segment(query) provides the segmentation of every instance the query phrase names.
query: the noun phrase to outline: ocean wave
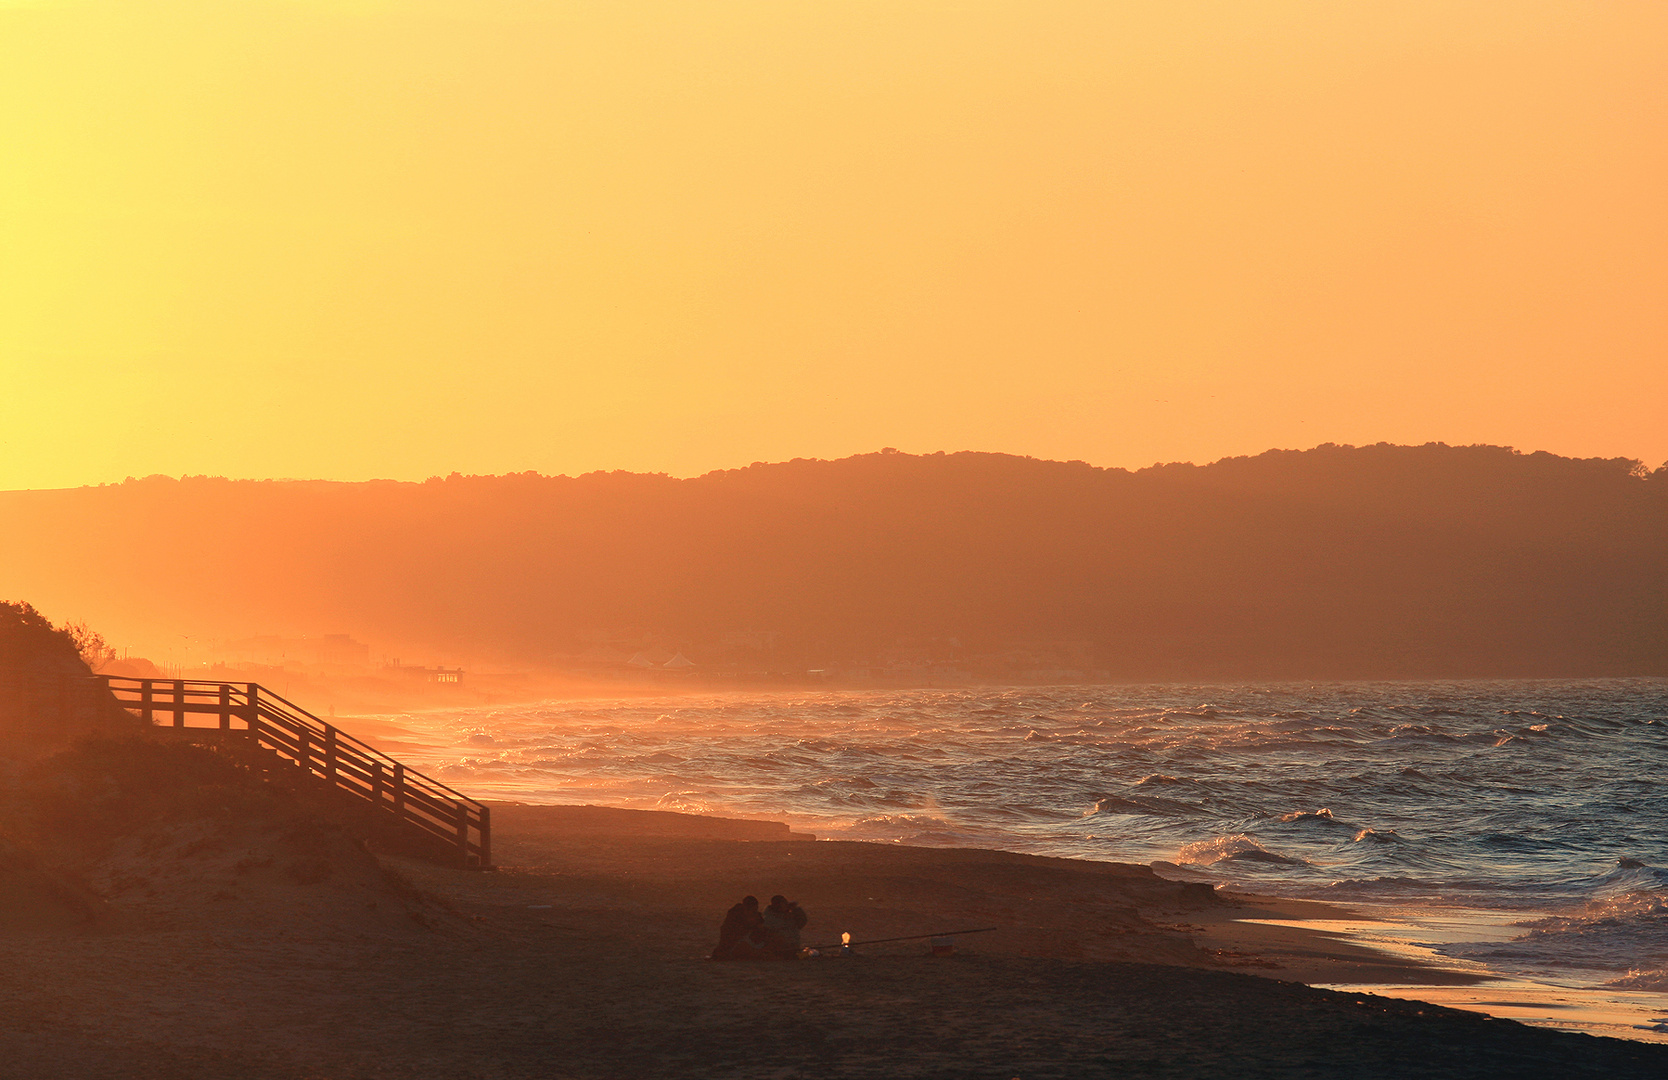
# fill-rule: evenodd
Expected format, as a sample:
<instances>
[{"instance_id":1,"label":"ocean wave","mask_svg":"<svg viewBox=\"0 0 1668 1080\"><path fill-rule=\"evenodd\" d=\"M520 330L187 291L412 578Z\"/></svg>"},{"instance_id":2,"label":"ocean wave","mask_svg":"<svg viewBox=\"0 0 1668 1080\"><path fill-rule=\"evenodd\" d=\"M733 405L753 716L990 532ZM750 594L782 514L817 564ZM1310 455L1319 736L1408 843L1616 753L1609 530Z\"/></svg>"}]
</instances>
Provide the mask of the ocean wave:
<instances>
[{"instance_id":1,"label":"ocean wave","mask_svg":"<svg viewBox=\"0 0 1668 1080\"><path fill-rule=\"evenodd\" d=\"M1655 890L1636 890L1590 901L1575 912L1533 920L1520 924L1530 928L1533 935L1584 934L1607 931L1624 926L1648 926L1662 935L1661 944L1668 948L1668 895Z\"/></svg>"},{"instance_id":2,"label":"ocean wave","mask_svg":"<svg viewBox=\"0 0 1668 1080\"><path fill-rule=\"evenodd\" d=\"M681 791L664 793L654 804L656 808L684 813L704 814L712 812L717 802L714 792Z\"/></svg>"},{"instance_id":3,"label":"ocean wave","mask_svg":"<svg viewBox=\"0 0 1668 1080\"><path fill-rule=\"evenodd\" d=\"M828 831L838 832L854 838L936 846L989 846L990 832L932 814L882 814L860 818Z\"/></svg>"},{"instance_id":4,"label":"ocean wave","mask_svg":"<svg viewBox=\"0 0 1668 1080\"><path fill-rule=\"evenodd\" d=\"M1322 893L1374 894L1385 893L1426 894L1441 890L1442 886L1430 881L1402 876L1385 876L1369 879L1339 879L1322 887Z\"/></svg>"},{"instance_id":5,"label":"ocean wave","mask_svg":"<svg viewBox=\"0 0 1668 1080\"><path fill-rule=\"evenodd\" d=\"M1169 775L1156 773L1145 776L1136 782L1136 786L1169 785L1176 785L1193 784L1197 782L1190 779L1184 779Z\"/></svg>"},{"instance_id":6,"label":"ocean wave","mask_svg":"<svg viewBox=\"0 0 1668 1080\"><path fill-rule=\"evenodd\" d=\"M1507 833L1491 832L1482 835L1475 840L1477 844L1484 847L1514 852L1533 852L1556 846L1552 842L1518 833Z\"/></svg>"},{"instance_id":7,"label":"ocean wave","mask_svg":"<svg viewBox=\"0 0 1668 1080\"><path fill-rule=\"evenodd\" d=\"M1630 969L1624 976L1604 983L1606 987L1629 990L1653 992L1668 992L1668 968L1663 969Z\"/></svg>"},{"instance_id":8,"label":"ocean wave","mask_svg":"<svg viewBox=\"0 0 1668 1080\"><path fill-rule=\"evenodd\" d=\"M1126 814L1170 816L1199 813L1200 807L1180 801L1155 797L1127 798L1113 795L1096 797L1093 809L1086 816L1105 814L1111 815Z\"/></svg>"},{"instance_id":9,"label":"ocean wave","mask_svg":"<svg viewBox=\"0 0 1668 1080\"><path fill-rule=\"evenodd\" d=\"M1283 865L1302 865L1304 860L1292 858L1270 851L1255 839L1243 833L1236 833L1186 845L1176 855L1174 861L1181 865L1212 865L1225 861L1264 863Z\"/></svg>"},{"instance_id":10,"label":"ocean wave","mask_svg":"<svg viewBox=\"0 0 1668 1080\"><path fill-rule=\"evenodd\" d=\"M835 776L820 779L814 782L814 787L825 787L833 785L838 785L864 789L870 789L877 786L874 782L862 776Z\"/></svg>"},{"instance_id":11,"label":"ocean wave","mask_svg":"<svg viewBox=\"0 0 1668 1080\"><path fill-rule=\"evenodd\" d=\"M1262 863L1289 866L1307 865L1307 861L1300 858L1295 858L1284 856L1264 849L1262 850L1246 850L1238 851L1226 856L1218 862L1251 863Z\"/></svg>"},{"instance_id":12,"label":"ocean wave","mask_svg":"<svg viewBox=\"0 0 1668 1080\"><path fill-rule=\"evenodd\" d=\"M1318 839L1335 837L1344 834L1355 836L1366 826L1338 819L1331 809L1323 807L1312 811L1298 810L1289 812L1272 821L1258 824L1258 829L1275 831L1283 837L1305 840L1311 842Z\"/></svg>"},{"instance_id":13,"label":"ocean wave","mask_svg":"<svg viewBox=\"0 0 1668 1080\"><path fill-rule=\"evenodd\" d=\"M1284 823L1311 821L1333 823L1335 819L1333 812L1328 808L1321 808L1314 811L1293 811L1282 816L1279 820Z\"/></svg>"},{"instance_id":14,"label":"ocean wave","mask_svg":"<svg viewBox=\"0 0 1668 1080\"><path fill-rule=\"evenodd\" d=\"M1438 949L1444 954L1484 962L1507 963L1555 970L1578 969L1624 971L1623 978L1643 984L1668 965L1668 895L1656 890L1637 890L1590 901L1561 913L1525 920L1516 924L1527 932L1507 942L1450 943Z\"/></svg>"},{"instance_id":15,"label":"ocean wave","mask_svg":"<svg viewBox=\"0 0 1668 1080\"><path fill-rule=\"evenodd\" d=\"M1617 860L1616 865L1597 876L1575 880L1574 884L1585 891L1594 893L1601 897L1612 897L1632 894L1668 896L1668 870L1650 866L1639 860L1625 857Z\"/></svg>"},{"instance_id":16,"label":"ocean wave","mask_svg":"<svg viewBox=\"0 0 1668 1080\"><path fill-rule=\"evenodd\" d=\"M1385 736L1390 739L1425 740L1447 743L1465 742L1467 735L1455 735L1435 726L1423 724L1399 724L1389 729Z\"/></svg>"}]
</instances>

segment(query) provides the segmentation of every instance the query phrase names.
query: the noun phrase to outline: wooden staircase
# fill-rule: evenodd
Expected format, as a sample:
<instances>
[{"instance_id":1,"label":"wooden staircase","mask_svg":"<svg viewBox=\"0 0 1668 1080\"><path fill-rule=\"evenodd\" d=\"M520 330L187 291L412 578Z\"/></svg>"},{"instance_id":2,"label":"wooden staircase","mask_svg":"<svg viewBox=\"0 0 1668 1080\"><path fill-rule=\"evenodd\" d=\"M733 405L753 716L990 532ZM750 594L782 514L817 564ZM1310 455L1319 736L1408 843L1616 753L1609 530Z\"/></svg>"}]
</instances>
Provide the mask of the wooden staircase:
<instances>
[{"instance_id":1,"label":"wooden staircase","mask_svg":"<svg viewBox=\"0 0 1668 1080\"><path fill-rule=\"evenodd\" d=\"M240 742L268 767L293 768L309 783L321 784L356 808L372 812L373 821L393 827L420 850L452 865L473 869L492 868L490 809L337 729L257 683L225 683L191 680L144 679L102 675L92 677L102 681L119 705L148 724L172 729L191 737Z\"/></svg>"}]
</instances>

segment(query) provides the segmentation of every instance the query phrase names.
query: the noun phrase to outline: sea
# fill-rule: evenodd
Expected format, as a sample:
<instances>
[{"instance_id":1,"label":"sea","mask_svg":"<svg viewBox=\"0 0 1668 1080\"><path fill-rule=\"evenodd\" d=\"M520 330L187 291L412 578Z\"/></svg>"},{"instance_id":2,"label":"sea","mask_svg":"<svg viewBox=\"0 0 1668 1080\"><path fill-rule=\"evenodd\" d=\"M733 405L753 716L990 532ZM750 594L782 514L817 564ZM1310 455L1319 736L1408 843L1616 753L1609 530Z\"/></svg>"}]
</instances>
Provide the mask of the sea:
<instances>
[{"instance_id":1,"label":"sea","mask_svg":"<svg viewBox=\"0 0 1668 1080\"><path fill-rule=\"evenodd\" d=\"M690 694L654 698L586 699L381 716L410 736L404 751L414 764L470 795L535 803L581 803L775 819L825 838L935 846L968 846L1151 865L1162 875L1266 894L1330 901L1353 913L1331 928L1393 952L1489 976L1475 988L1371 987L1565 1028L1657 1040L1668 1035L1668 679L1604 680L1125 685Z\"/></svg>"}]
</instances>

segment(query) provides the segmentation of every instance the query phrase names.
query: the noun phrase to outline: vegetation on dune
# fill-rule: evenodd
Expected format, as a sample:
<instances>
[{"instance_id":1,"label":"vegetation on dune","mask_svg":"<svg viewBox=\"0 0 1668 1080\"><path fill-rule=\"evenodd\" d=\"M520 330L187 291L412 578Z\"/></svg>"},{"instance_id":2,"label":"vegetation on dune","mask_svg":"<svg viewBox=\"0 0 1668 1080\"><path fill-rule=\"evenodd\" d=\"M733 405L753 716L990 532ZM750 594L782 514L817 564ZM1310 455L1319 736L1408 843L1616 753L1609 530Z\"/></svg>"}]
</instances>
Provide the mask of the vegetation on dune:
<instances>
[{"instance_id":1,"label":"vegetation on dune","mask_svg":"<svg viewBox=\"0 0 1668 1080\"><path fill-rule=\"evenodd\" d=\"M101 637L83 624L62 628L56 627L28 602L0 602L0 670L16 670L50 672L87 670L83 650L102 657L108 650Z\"/></svg>"}]
</instances>

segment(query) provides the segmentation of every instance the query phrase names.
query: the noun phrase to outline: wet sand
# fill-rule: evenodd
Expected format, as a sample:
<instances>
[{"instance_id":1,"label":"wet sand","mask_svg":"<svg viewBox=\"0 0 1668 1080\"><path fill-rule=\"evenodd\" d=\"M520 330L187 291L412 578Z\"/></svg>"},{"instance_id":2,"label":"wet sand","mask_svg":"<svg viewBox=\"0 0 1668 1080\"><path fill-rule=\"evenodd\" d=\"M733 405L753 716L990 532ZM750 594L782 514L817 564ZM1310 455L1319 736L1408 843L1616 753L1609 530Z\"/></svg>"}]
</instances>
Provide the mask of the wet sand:
<instances>
[{"instance_id":1,"label":"wet sand","mask_svg":"<svg viewBox=\"0 0 1668 1080\"><path fill-rule=\"evenodd\" d=\"M318 832L171 827L103 859L88 879L111 907L91 928L13 925L0 935L0 1075L37 1078L222 1078L983 1077L1188 1076L1345 1077L1660 1076L1668 1073L1668 1047L1559 1033L1407 1000L1313 989L1289 980L1326 972L1328 981L1430 983L1432 971L1296 925L1245 924L1235 917L1329 916L1336 909L1213 894L1136 867L974 851L794 839L782 825L617 810L497 806L497 872L466 872L383 856L404 883L343 837ZM744 893L788 893L809 909L808 943L995 925L998 931L965 938L954 957L931 957L920 941L859 949L857 957L772 964L705 961L721 913Z\"/></svg>"}]
</instances>

